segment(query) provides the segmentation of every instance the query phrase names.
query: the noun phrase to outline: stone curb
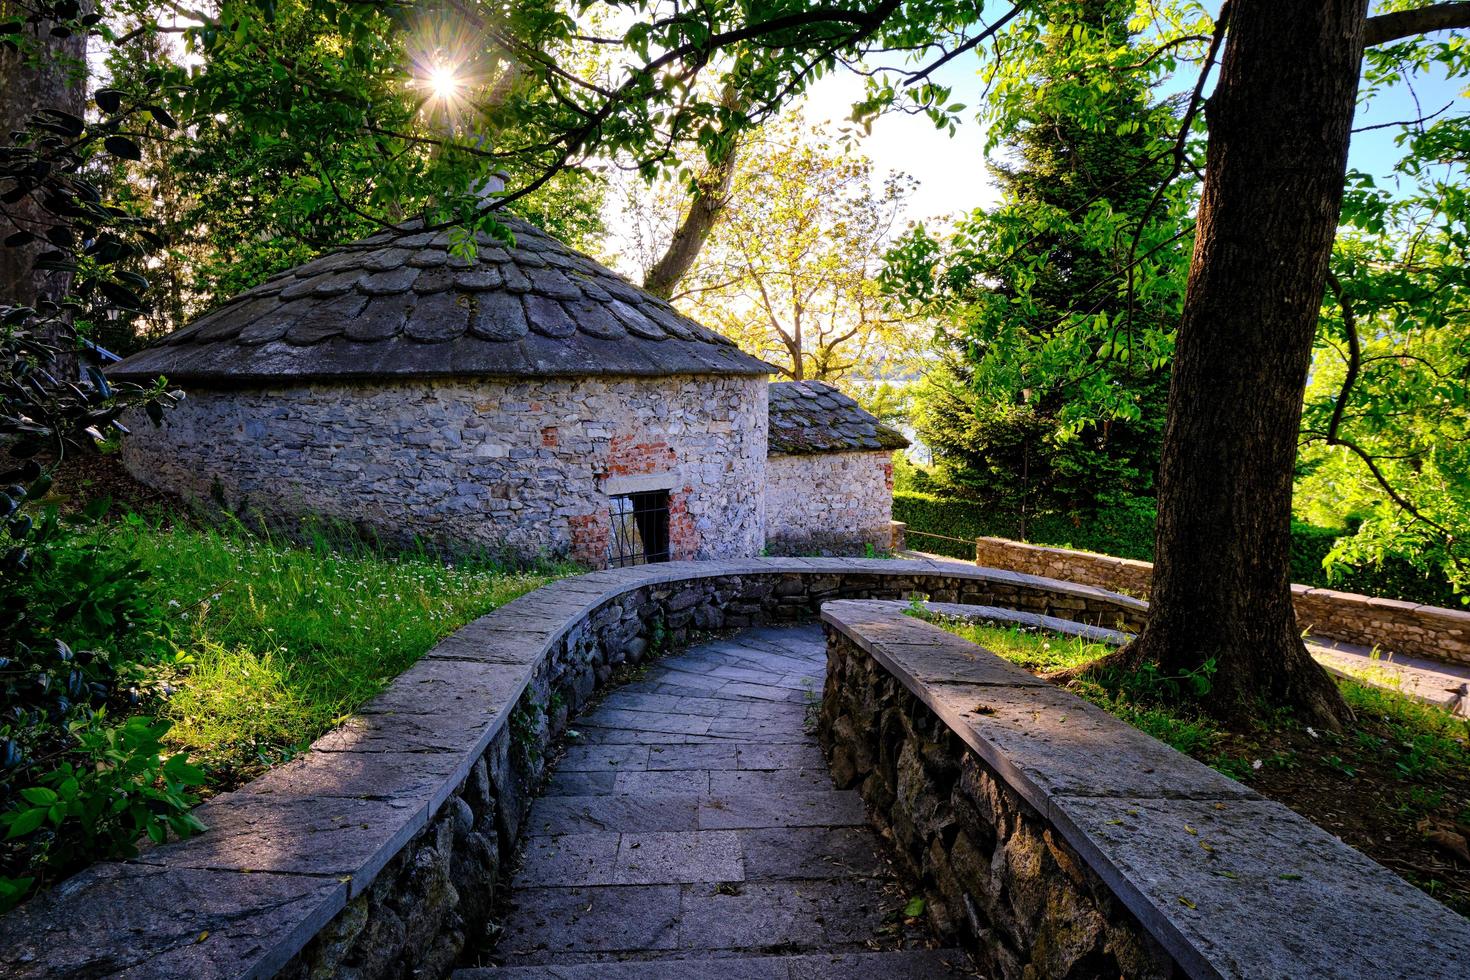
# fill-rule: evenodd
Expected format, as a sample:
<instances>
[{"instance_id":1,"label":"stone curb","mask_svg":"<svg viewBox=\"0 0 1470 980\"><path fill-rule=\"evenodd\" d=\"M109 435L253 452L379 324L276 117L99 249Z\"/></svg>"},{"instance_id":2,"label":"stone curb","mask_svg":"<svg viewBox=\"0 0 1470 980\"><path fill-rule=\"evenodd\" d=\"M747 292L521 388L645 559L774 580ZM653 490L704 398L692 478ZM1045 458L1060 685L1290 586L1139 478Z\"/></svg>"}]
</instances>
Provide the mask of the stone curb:
<instances>
[{"instance_id":1,"label":"stone curb","mask_svg":"<svg viewBox=\"0 0 1470 980\"><path fill-rule=\"evenodd\" d=\"M1392 977L1419 978L1460 976L1470 958L1470 923L1313 823L1146 735L1069 692L1051 687L1039 695L1033 676L958 636L909 615L896 602L841 601L824 604L820 617L829 628L878 662L1062 836L1159 944L1191 977Z\"/></svg>"}]
</instances>

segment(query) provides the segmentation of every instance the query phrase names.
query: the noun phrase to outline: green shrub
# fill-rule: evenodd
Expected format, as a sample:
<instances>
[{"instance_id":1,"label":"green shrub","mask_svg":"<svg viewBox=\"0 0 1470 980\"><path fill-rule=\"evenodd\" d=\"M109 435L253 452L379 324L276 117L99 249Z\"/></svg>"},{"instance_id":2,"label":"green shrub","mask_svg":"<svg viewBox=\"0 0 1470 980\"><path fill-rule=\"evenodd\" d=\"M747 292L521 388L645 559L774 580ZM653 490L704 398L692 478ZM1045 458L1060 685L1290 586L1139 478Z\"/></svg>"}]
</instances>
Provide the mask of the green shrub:
<instances>
[{"instance_id":1,"label":"green shrub","mask_svg":"<svg viewBox=\"0 0 1470 980\"><path fill-rule=\"evenodd\" d=\"M77 523L62 522L54 508L11 520L5 528L0 646L0 866L0 911L18 901L36 882L64 874L98 857L130 854L134 838L145 832L158 840L169 828L182 835L197 829L187 811L196 801L185 792L203 778L183 755L167 756L159 742L170 726L141 714L114 722L144 706L155 671L173 657L165 613L151 591L150 573L113 541L87 528L108 504L98 500Z\"/></svg>"}]
</instances>

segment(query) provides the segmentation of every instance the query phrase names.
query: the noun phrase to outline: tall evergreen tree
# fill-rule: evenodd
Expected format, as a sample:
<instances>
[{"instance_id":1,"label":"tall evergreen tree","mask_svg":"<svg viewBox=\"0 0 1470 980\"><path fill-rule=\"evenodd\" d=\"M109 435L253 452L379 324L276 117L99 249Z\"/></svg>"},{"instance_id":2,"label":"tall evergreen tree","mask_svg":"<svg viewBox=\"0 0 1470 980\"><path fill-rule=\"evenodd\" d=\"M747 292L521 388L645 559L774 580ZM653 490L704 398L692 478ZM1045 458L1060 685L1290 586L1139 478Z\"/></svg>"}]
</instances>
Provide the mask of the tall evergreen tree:
<instances>
[{"instance_id":1,"label":"tall evergreen tree","mask_svg":"<svg viewBox=\"0 0 1470 980\"><path fill-rule=\"evenodd\" d=\"M891 286L946 325L943 364L927 378L916 400L915 423L938 461L941 481L1002 506L1083 508L1150 491L1157 468L1174 326L1180 313L1189 246L1186 216L1189 187L1177 184L1165 198L1154 196L1174 165L1173 150L1180 124L1173 104L1154 100L1153 84L1168 58L1146 59L1133 44L1131 0L1067 0L1049 5L1045 31L1025 23L1010 31L1008 56L1027 60L1029 73L995 77L988 107L991 143L1004 151L989 169L1003 190L1000 207L971 214L943 241L920 229L891 257Z\"/></svg>"}]
</instances>

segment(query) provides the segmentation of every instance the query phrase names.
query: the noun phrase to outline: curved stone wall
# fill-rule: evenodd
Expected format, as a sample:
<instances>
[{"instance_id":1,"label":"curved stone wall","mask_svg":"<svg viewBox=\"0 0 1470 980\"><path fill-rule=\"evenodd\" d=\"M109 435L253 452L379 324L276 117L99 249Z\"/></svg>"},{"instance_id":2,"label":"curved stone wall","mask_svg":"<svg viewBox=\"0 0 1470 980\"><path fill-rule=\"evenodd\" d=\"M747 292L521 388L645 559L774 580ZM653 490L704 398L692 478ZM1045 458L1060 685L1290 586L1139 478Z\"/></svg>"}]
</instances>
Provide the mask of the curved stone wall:
<instances>
[{"instance_id":1,"label":"curved stone wall","mask_svg":"<svg viewBox=\"0 0 1470 980\"><path fill-rule=\"evenodd\" d=\"M926 913L942 939L968 946L987 977L1136 977L1445 978L1462 975L1470 952L1470 922L1302 817L973 643L906 614L901 603L835 601L822 607L828 635L828 668L818 728L838 787L859 787L871 822L893 845L898 866L926 900Z\"/></svg>"},{"instance_id":2,"label":"curved stone wall","mask_svg":"<svg viewBox=\"0 0 1470 980\"><path fill-rule=\"evenodd\" d=\"M1093 588L949 562L831 559L755 559L638 566L565 579L519 598L445 639L345 724L319 739L308 754L198 808L208 833L145 850L136 860L96 864L0 919L0 974L10 977L144 976L154 978L289 977L439 977L490 937L494 896L544 770L547 752L569 717L623 664L636 664L705 630L812 619L824 607L835 626L843 599L904 599L921 592L938 601L1008 608L1109 629L1138 629L1143 603ZM1081 957L1079 977L1095 967L1155 972L1175 963L1193 976L1426 976L1470 956L1466 923L1325 833L1190 761L1117 721L967 647L960 673L916 628L966 643L904 614L891 602L831 652L824 704L836 778L861 781L875 820L892 820L900 857L932 899L941 928L1015 930L996 948L1028 949L1045 937L1060 964L1072 939L1111 958ZM975 881L955 852L964 822L950 819L959 782L938 793L933 774L969 774L972 807L991 806L994 882ZM1074 916L1101 915L1114 939L1068 929ZM1380 973L1354 972L1365 950L1379 958ZM1180 821L1208 830L1207 851ZM1345 931L1354 938L1336 945L1318 939ZM1319 934L1287 927L1295 915ZM970 843L986 839L973 822Z\"/></svg>"},{"instance_id":3,"label":"curved stone wall","mask_svg":"<svg viewBox=\"0 0 1470 980\"><path fill-rule=\"evenodd\" d=\"M1470 610L1458 610L1293 584L1293 601L1299 626L1313 636L1378 648L1386 656L1393 653L1425 657L1452 663L1470 663ZM1085 552L1034 545L1002 538L979 538L976 543L976 565L1001 568L1145 596L1151 584L1152 563Z\"/></svg>"},{"instance_id":4,"label":"curved stone wall","mask_svg":"<svg viewBox=\"0 0 1470 980\"><path fill-rule=\"evenodd\" d=\"M1141 604L1099 590L947 562L834 559L754 559L741 561L672 563L602 571L554 583L518 599L445 639L348 722L315 742L310 753L198 808L210 831L195 838L146 850L136 861L98 863L0 920L0 974L19 977L76 977L118 972L159 978L443 975L464 949L483 942L492 896L541 776L547 749L573 712L623 663L637 663L701 630L812 619L827 599L904 598L919 591L941 601L1002 605L1110 627L1136 628Z\"/></svg>"},{"instance_id":5,"label":"curved stone wall","mask_svg":"<svg viewBox=\"0 0 1470 980\"><path fill-rule=\"evenodd\" d=\"M605 563L609 532L608 495L645 490L669 490L672 556L681 560L756 556L763 546L767 382L761 377L671 376L651 378L553 378L524 381L487 379L321 384L266 389L192 390L158 428L138 419L123 449L123 461L136 479L195 499L275 517L321 516L365 527L388 539L418 538L454 545L482 545L526 558L569 556L597 568Z\"/></svg>"}]
</instances>

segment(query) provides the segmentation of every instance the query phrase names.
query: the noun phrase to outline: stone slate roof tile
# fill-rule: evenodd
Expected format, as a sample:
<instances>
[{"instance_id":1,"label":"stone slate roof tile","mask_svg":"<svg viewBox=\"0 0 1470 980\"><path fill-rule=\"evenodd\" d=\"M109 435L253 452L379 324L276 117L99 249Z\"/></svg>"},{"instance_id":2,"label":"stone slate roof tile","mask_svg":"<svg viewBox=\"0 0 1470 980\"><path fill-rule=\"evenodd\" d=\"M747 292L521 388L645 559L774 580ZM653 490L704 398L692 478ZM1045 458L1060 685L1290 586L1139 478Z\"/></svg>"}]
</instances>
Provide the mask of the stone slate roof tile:
<instances>
[{"instance_id":1,"label":"stone slate roof tile","mask_svg":"<svg viewBox=\"0 0 1470 980\"><path fill-rule=\"evenodd\" d=\"M458 276L463 274L446 266L436 268L426 269L414 280L413 291L421 295L445 291L455 287Z\"/></svg>"},{"instance_id":2,"label":"stone slate roof tile","mask_svg":"<svg viewBox=\"0 0 1470 980\"><path fill-rule=\"evenodd\" d=\"M801 455L830 452L901 449L909 444L908 439L867 412L852 398L820 381L774 382L769 387L769 412L768 451L773 454Z\"/></svg>"},{"instance_id":3,"label":"stone slate roof tile","mask_svg":"<svg viewBox=\"0 0 1470 980\"><path fill-rule=\"evenodd\" d=\"M577 332L577 325L559 302L549 296L533 294L523 297L527 322L531 330L544 336L556 339L571 337Z\"/></svg>"},{"instance_id":4,"label":"stone slate roof tile","mask_svg":"<svg viewBox=\"0 0 1470 980\"><path fill-rule=\"evenodd\" d=\"M771 373L770 366L738 350L733 343L519 219L503 217L515 237L514 247L482 237L474 260L448 254L450 232L382 232L272 278L110 370L114 377L145 380L164 374L174 382L279 383L288 379L403 378L421 376L526 376L724 374L756 376Z\"/></svg>"},{"instance_id":5,"label":"stone slate roof tile","mask_svg":"<svg viewBox=\"0 0 1470 980\"><path fill-rule=\"evenodd\" d=\"M527 335L528 327L523 307L516 296L503 292L494 292L477 295L474 300L475 310L471 315L469 329L474 336L486 341L515 341Z\"/></svg>"},{"instance_id":6,"label":"stone slate roof tile","mask_svg":"<svg viewBox=\"0 0 1470 980\"><path fill-rule=\"evenodd\" d=\"M477 292L499 290L504 286L504 278L499 270L493 266L481 266L456 272L453 277L453 284L460 291Z\"/></svg>"},{"instance_id":7,"label":"stone slate roof tile","mask_svg":"<svg viewBox=\"0 0 1470 980\"><path fill-rule=\"evenodd\" d=\"M518 265L508 263L499 267L503 281L503 289L517 294L531 291L531 281Z\"/></svg>"},{"instance_id":8,"label":"stone slate roof tile","mask_svg":"<svg viewBox=\"0 0 1470 980\"><path fill-rule=\"evenodd\" d=\"M423 269L436 268L447 264L449 256L446 251L430 248L424 248L416 251L407 260L408 265Z\"/></svg>"},{"instance_id":9,"label":"stone slate roof tile","mask_svg":"<svg viewBox=\"0 0 1470 980\"><path fill-rule=\"evenodd\" d=\"M362 277L357 286L358 290L370 296L399 296L409 291L420 273L417 269L403 265L389 269L377 271Z\"/></svg>"},{"instance_id":10,"label":"stone slate roof tile","mask_svg":"<svg viewBox=\"0 0 1470 980\"><path fill-rule=\"evenodd\" d=\"M438 292L431 295L418 297L411 315L406 322L404 333L409 339L425 343L435 343L457 339L465 334L470 316L469 297L447 292Z\"/></svg>"}]
</instances>

